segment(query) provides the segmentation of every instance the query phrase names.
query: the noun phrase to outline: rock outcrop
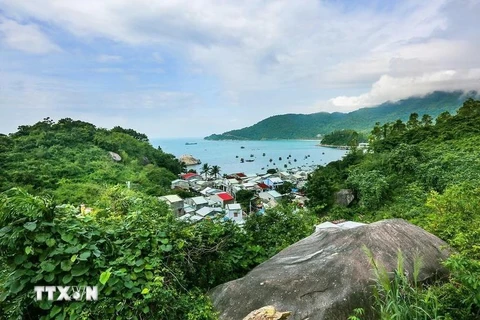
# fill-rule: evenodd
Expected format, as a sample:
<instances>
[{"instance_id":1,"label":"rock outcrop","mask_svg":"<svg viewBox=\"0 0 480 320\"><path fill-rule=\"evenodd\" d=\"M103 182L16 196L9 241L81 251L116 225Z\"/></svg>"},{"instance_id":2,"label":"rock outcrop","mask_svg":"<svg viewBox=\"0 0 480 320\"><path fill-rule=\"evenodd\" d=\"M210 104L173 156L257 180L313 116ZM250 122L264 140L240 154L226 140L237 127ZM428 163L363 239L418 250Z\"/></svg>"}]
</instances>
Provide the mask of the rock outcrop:
<instances>
[{"instance_id":1,"label":"rock outcrop","mask_svg":"<svg viewBox=\"0 0 480 320\"><path fill-rule=\"evenodd\" d=\"M191 155L181 155L183 156L179 157L179 161L185 163L185 165L189 166L194 165L200 164L201 162L200 160L195 158Z\"/></svg>"},{"instance_id":2,"label":"rock outcrop","mask_svg":"<svg viewBox=\"0 0 480 320\"><path fill-rule=\"evenodd\" d=\"M390 219L350 229L336 228L321 229L310 236L294 244L255 268L244 277L216 287L210 293L214 306L219 311L221 320L240 320L254 310L270 305L279 310L287 310L291 312L290 320L348 319L354 308L363 307L368 313L361 319L373 319L371 312L372 287L373 279L372 268L363 249L363 245L371 250L375 258L391 272L396 268L398 249L403 252L405 263L405 269L411 276L415 257L421 257L423 264L419 277L421 281L447 275L447 270L439 263L449 256L449 252L445 242L420 228L400 219Z\"/></svg>"},{"instance_id":3,"label":"rock outcrop","mask_svg":"<svg viewBox=\"0 0 480 320\"><path fill-rule=\"evenodd\" d=\"M244 318L242 319L245 320L284 320L288 319L291 313L289 312L278 312L274 306L267 306L254 311L253 311Z\"/></svg>"},{"instance_id":4,"label":"rock outcrop","mask_svg":"<svg viewBox=\"0 0 480 320\"><path fill-rule=\"evenodd\" d=\"M348 189L343 189L335 193L335 203L341 206L347 207L355 198L353 191L354 190Z\"/></svg>"}]
</instances>

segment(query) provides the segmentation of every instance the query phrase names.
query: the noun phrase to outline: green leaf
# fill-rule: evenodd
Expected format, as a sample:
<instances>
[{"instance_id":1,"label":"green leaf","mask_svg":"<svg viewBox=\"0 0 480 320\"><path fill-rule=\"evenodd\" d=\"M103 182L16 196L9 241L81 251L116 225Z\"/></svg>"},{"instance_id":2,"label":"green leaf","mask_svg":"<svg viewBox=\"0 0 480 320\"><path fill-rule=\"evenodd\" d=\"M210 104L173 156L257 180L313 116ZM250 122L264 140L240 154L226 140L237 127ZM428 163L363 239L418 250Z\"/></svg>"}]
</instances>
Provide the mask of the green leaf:
<instances>
[{"instance_id":1,"label":"green leaf","mask_svg":"<svg viewBox=\"0 0 480 320\"><path fill-rule=\"evenodd\" d=\"M110 268L105 271L101 273L99 281L102 285L105 285L109 279L111 275L111 268Z\"/></svg>"},{"instance_id":2,"label":"green leaf","mask_svg":"<svg viewBox=\"0 0 480 320\"><path fill-rule=\"evenodd\" d=\"M50 317L52 317L52 318L56 316L62 309L60 306L56 305L54 305L50 312Z\"/></svg>"},{"instance_id":3,"label":"green leaf","mask_svg":"<svg viewBox=\"0 0 480 320\"><path fill-rule=\"evenodd\" d=\"M145 271L145 277L148 281L149 280L153 279L153 273L151 271L147 271L146 273Z\"/></svg>"},{"instance_id":4,"label":"green leaf","mask_svg":"<svg viewBox=\"0 0 480 320\"><path fill-rule=\"evenodd\" d=\"M168 244L169 242L169 240L164 238L159 240L162 242L160 243L164 244Z\"/></svg>"},{"instance_id":5,"label":"green leaf","mask_svg":"<svg viewBox=\"0 0 480 320\"><path fill-rule=\"evenodd\" d=\"M87 266L78 265L74 267L71 272L73 276L79 276L83 275L88 272L89 268L88 266Z\"/></svg>"},{"instance_id":6,"label":"green leaf","mask_svg":"<svg viewBox=\"0 0 480 320\"><path fill-rule=\"evenodd\" d=\"M39 307L44 310L50 310L52 306L52 302L47 300L41 300L39 303Z\"/></svg>"},{"instance_id":7,"label":"green leaf","mask_svg":"<svg viewBox=\"0 0 480 320\"><path fill-rule=\"evenodd\" d=\"M63 284L68 284L73 278L74 277L70 274L66 274L68 275L65 275L62 279Z\"/></svg>"},{"instance_id":8,"label":"green leaf","mask_svg":"<svg viewBox=\"0 0 480 320\"><path fill-rule=\"evenodd\" d=\"M31 246L26 246L24 250L27 255L31 253L32 253L33 250Z\"/></svg>"},{"instance_id":9,"label":"green leaf","mask_svg":"<svg viewBox=\"0 0 480 320\"><path fill-rule=\"evenodd\" d=\"M61 262L61 269L64 271L70 271L72 267L72 262L69 260L65 260Z\"/></svg>"},{"instance_id":10,"label":"green leaf","mask_svg":"<svg viewBox=\"0 0 480 320\"><path fill-rule=\"evenodd\" d=\"M46 243L48 247L53 247L56 243L55 239L51 238L50 238L46 240Z\"/></svg>"},{"instance_id":11,"label":"green leaf","mask_svg":"<svg viewBox=\"0 0 480 320\"><path fill-rule=\"evenodd\" d=\"M77 257L77 255L72 255L72 258L71 256L70 260L72 263L76 261Z\"/></svg>"},{"instance_id":12,"label":"green leaf","mask_svg":"<svg viewBox=\"0 0 480 320\"><path fill-rule=\"evenodd\" d=\"M150 264L146 264L145 267L146 270L152 270L153 268L154 267Z\"/></svg>"},{"instance_id":13,"label":"green leaf","mask_svg":"<svg viewBox=\"0 0 480 320\"><path fill-rule=\"evenodd\" d=\"M81 253L78 259L84 261L88 259L91 255L91 252L90 251L86 251L82 253Z\"/></svg>"},{"instance_id":14,"label":"green leaf","mask_svg":"<svg viewBox=\"0 0 480 320\"><path fill-rule=\"evenodd\" d=\"M35 230L37 226L36 223L37 222L27 222L24 224L24 228L30 231L31 231Z\"/></svg>"},{"instance_id":15,"label":"green leaf","mask_svg":"<svg viewBox=\"0 0 480 320\"><path fill-rule=\"evenodd\" d=\"M130 289L131 288L135 285L134 284L132 281L125 281L124 284L125 287Z\"/></svg>"},{"instance_id":16,"label":"green leaf","mask_svg":"<svg viewBox=\"0 0 480 320\"><path fill-rule=\"evenodd\" d=\"M55 269L55 265L53 263L46 261L48 262L42 262L40 265L41 269L47 272L51 272Z\"/></svg>"},{"instance_id":17,"label":"green leaf","mask_svg":"<svg viewBox=\"0 0 480 320\"><path fill-rule=\"evenodd\" d=\"M48 274L43 276L43 279L47 282L51 282L55 277L54 273L48 273Z\"/></svg>"},{"instance_id":18,"label":"green leaf","mask_svg":"<svg viewBox=\"0 0 480 320\"><path fill-rule=\"evenodd\" d=\"M146 314L150 311L149 306L145 306L142 310L144 314L145 313ZM143 291L142 292L143 294Z\"/></svg>"},{"instance_id":19,"label":"green leaf","mask_svg":"<svg viewBox=\"0 0 480 320\"><path fill-rule=\"evenodd\" d=\"M72 242L73 238L73 235L71 234L61 234L61 239L66 242Z\"/></svg>"},{"instance_id":20,"label":"green leaf","mask_svg":"<svg viewBox=\"0 0 480 320\"><path fill-rule=\"evenodd\" d=\"M44 233L40 233L35 235L35 241L37 242L41 242L41 243L45 242L48 236L48 235Z\"/></svg>"},{"instance_id":21,"label":"green leaf","mask_svg":"<svg viewBox=\"0 0 480 320\"><path fill-rule=\"evenodd\" d=\"M138 259L140 260L135 261L135 265L137 266L141 266L144 262L144 260L142 259Z\"/></svg>"},{"instance_id":22,"label":"green leaf","mask_svg":"<svg viewBox=\"0 0 480 320\"><path fill-rule=\"evenodd\" d=\"M16 255L14 259L14 263L17 265L19 265L23 263L27 258L27 256L25 255Z\"/></svg>"},{"instance_id":23,"label":"green leaf","mask_svg":"<svg viewBox=\"0 0 480 320\"><path fill-rule=\"evenodd\" d=\"M9 289L10 289L10 292L15 294L19 292L24 288L25 284L17 280L13 282L12 282Z\"/></svg>"},{"instance_id":24,"label":"green leaf","mask_svg":"<svg viewBox=\"0 0 480 320\"><path fill-rule=\"evenodd\" d=\"M139 267L135 267L134 270L135 273L139 273L143 271L144 270L143 266Z\"/></svg>"},{"instance_id":25,"label":"green leaf","mask_svg":"<svg viewBox=\"0 0 480 320\"><path fill-rule=\"evenodd\" d=\"M174 247L170 244L166 245L161 245L160 248L162 251L167 252L171 251L173 248Z\"/></svg>"}]
</instances>

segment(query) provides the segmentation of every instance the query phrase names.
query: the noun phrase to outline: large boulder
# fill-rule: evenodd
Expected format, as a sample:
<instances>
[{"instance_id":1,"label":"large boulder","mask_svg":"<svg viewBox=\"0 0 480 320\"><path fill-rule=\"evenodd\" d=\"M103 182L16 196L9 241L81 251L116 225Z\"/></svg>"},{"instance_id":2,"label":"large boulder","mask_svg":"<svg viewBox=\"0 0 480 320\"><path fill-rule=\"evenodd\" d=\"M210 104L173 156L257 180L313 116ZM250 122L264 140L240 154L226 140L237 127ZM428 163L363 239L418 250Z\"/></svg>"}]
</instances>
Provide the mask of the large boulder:
<instances>
[{"instance_id":1,"label":"large boulder","mask_svg":"<svg viewBox=\"0 0 480 320\"><path fill-rule=\"evenodd\" d=\"M399 249L404 254L405 269L411 276L415 257L419 255L424 263L418 278L422 281L447 275L447 270L439 263L449 256L449 251L445 242L420 228L400 219L391 219L349 229L339 228L325 228L294 244L255 268L244 277L218 286L210 293L214 306L219 311L221 320L235 320L242 319L252 311L271 304L278 310L287 310L291 312L290 320L346 319L351 315L354 308L362 307L368 312L363 319L374 319L371 311L373 275L372 268L364 251L363 246L371 250L375 258L392 272L397 264L397 256Z\"/></svg>"}]
</instances>

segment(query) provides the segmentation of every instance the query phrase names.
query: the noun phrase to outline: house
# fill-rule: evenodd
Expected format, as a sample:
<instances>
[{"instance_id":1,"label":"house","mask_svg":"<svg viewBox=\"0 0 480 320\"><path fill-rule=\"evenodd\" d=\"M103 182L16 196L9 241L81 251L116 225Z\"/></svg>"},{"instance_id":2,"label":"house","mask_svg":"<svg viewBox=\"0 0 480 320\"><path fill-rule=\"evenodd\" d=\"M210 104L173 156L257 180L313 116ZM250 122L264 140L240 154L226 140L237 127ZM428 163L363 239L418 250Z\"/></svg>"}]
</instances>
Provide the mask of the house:
<instances>
[{"instance_id":1,"label":"house","mask_svg":"<svg viewBox=\"0 0 480 320\"><path fill-rule=\"evenodd\" d=\"M211 200L217 203L219 203L222 208L226 206L225 205L234 203L234 199L230 194L226 192L221 192L223 193L218 193L211 196L210 199Z\"/></svg>"},{"instance_id":2,"label":"house","mask_svg":"<svg viewBox=\"0 0 480 320\"><path fill-rule=\"evenodd\" d=\"M206 216L213 217L217 215L217 214L222 213L222 209L211 207L202 207L202 208L196 211L196 215L197 215L204 217L208 217Z\"/></svg>"},{"instance_id":3,"label":"house","mask_svg":"<svg viewBox=\"0 0 480 320\"><path fill-rule=\"evenodd\" d=\"M227 192L232 192L233 188L233 186L238 185L239 185L239 181L237 179L231 178L229 179L224 179L223 182L223 189Z\"/></svg>"},{"instance_id":4,"label":"house","mask_svg":"<svg viewBox=\"0 0 480 320\"><path fill-rule=\"evenodd\" d=\"M185 203L186 203L195 209L196 211L204 207L208 206L208 201L202 196L197 196L199 197L194 197L185 199Z\"/></svg>"},{"instance_id":5,"label":"house","mask_svg":"<svg viewBox=\"0 0 480 320\"><path fill-rule=\"evenodd\" d=\"M183 209L184 207L184 200L177 195L165 195L167 196L162 196L158 198L159 200L164 202L170 207L173 212L179 216L181 216L185 213Z\"/></svg>"},{"instance_id":6,"label":"house","mask_svg":"<svg viewBox=\"0 0 480 320\"><path fill-rule=\"evenodd\" d=\"M188 181L181 179L177 179L171 182L171 189L178 189L189 190L189 185Z\"/></svg>"},{"instance_id":7,"label":"house","mask_svg":"<svg viewBox=\"0 0 480 320\"><path fill-rule=\"evenodd\" d=\"M257 182L256 188L255 186L257 193L269 190L270 189L269 186L268 186L262 182L258 183Z\"/></svg>"},{"instance_id":8,"label":"house","mask_svg":"<svg viewBox=\"0 0 480 320\"><path fill-rule=\"evenodd\" d=\"M236 203L234 204L227 204L226 207L226 213L225 217L237 223L241 223L240 224L244 222L242 209L240 205L241 204Z\"/></svg>"},{"instance_id":9,"label":"house","mask_svg":"<svg viewBox=\"0 0 480 320\"><path fill-rule=\"evenodd\" d=\"M206 188L200 191L201 194L205 196L211 196L211 195L223 192L224 191L214 188L210 187L206 187Z\"/></svg>"},{"instance_id":10,"label":"house","mask_svg":"<svg viewBox=\"0 0 480 320\"><path fill-rule=\"evenodd\" d=\"M277 203L281 200L282 196L281 194L274 190L269 191L258 193L258 195L262 201L267 202L273 202Z\"/></svg>"},{"instance_id":11,"label":"house","mask_svg":"<svg viewBox=\"0 0 480 320\"><path fill-rule=\"evenodd\" d=\"M187 181L196 180L203 180L203 177L196 173L193 173L189 172L191 173L186 173L181 175L181 177L182 179Z\"/></svg>"},{"instance_id":12,"label":"house","mask_svg":"<svg viewBox=\"0 0 480 320\"><path fill-rule=\"evenodd\" d=\"M272 189L274 189L279 186L284 184L283 180L277 177L270 177L266 179L265 178L264 183Z\"/></svg>"}]
</instances>

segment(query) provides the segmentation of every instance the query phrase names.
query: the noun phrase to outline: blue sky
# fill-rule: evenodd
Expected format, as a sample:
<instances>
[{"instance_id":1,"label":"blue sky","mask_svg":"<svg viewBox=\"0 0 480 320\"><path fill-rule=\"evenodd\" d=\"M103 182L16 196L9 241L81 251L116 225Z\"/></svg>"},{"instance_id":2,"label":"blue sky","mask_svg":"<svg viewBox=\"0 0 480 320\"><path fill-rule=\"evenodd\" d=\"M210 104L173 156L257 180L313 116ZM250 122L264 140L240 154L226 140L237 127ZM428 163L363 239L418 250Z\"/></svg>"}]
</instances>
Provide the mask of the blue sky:
<instances>
[{"instance_id":1,"label":"blue sky","mask_svg":"<svg viewBox=\"0 0 480 320\"><path fill-rule=\"evenodd\" d=\"M48 116L56 120L66 116L91 122L101 127L125 126L146 133L152 138L205 136L251 125L266 117L280 113L346 112L437 90L480 90L480 35L480 0L384 1L377 0L283 1L221 1L81 0L38 0L34 1L0 0L0 133L14 132L18 125L34 123Z\"/></svg>"}]
</instances>

